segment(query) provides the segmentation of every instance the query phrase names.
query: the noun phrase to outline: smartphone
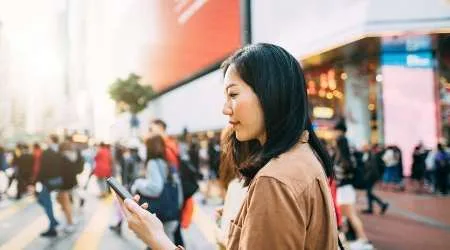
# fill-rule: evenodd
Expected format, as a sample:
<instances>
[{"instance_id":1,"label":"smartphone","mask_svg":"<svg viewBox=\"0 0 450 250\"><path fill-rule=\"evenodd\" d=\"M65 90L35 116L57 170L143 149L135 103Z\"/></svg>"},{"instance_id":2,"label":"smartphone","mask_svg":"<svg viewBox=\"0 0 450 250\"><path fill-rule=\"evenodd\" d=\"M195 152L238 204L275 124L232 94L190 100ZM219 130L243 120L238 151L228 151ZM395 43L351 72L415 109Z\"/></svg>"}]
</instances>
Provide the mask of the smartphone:
<instances>
[{"instance_id":1,"label":"smartphone","mask_svg":"<svg viewBox=\"0 0 450 250\"><path fill-rule=\"evenodd\" d=\"M134 200L132 195L126 190L126 188L121 185L115 178L111 177L110 177L106 180L108 184L116 193L117 193L122 200L124 200L128 198L132 200Z\"/></svg>"}]
</instances>

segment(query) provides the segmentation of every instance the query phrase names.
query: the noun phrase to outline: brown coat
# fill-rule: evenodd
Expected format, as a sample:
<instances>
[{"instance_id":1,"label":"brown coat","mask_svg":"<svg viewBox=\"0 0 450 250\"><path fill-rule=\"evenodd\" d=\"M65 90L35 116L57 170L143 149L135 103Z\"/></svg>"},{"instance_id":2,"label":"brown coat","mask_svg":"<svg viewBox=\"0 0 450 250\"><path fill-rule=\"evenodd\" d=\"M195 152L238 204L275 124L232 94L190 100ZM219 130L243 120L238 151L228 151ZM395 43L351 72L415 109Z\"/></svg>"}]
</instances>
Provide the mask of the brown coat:
<instances>
[{"instance_id":1,"label":"brown coat","mask_svg":"<svg viewBox=\"0 0 450 250\"><path fill-rule=\"evenodd\" d=\"M336 220L331 195L326 177L321 165L308 144L298 142L292 149L269 162L265 167L261 169L250 184L248 194L236 218L231 224L227 249L235 250L239 249L272 250L278 249L285 250L294 249L299 250L303 249L320 250L338 250L338 244Z\"/></svg>"}]
</instances>

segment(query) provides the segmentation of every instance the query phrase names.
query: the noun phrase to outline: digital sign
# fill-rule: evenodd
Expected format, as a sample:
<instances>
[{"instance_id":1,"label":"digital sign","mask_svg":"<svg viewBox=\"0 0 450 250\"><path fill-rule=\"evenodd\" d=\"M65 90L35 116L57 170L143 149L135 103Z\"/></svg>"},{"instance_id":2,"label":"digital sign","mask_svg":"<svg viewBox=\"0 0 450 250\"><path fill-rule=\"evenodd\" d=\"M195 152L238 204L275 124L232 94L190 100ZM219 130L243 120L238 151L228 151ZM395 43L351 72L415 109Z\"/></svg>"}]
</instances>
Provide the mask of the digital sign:
<instances>
[{"instance_id":1,"label":"digital sign","mask_svg":"<svg viewBox=\"0 0 450 250\"><path fill-rule=\"evenodd\" d=\"M154 2L154 22L150 25L154 28L150 32L154 36L148 50L147 72L146 82L150 83L158 94L176 87L181 82L220 62L241 46L241 35L240 0L187 0L183 1L171 0L159 0Z\"/></svg>"}]
</instances>

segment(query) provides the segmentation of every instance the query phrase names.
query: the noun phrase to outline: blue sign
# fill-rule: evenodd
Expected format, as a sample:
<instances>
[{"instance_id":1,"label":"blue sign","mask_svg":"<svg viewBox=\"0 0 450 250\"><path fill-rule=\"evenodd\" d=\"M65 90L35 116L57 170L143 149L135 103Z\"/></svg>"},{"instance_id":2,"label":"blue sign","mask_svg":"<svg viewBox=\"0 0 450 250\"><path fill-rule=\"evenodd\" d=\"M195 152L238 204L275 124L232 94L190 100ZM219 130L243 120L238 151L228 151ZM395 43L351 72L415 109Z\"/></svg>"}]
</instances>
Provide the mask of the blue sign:
<instances>
[{"instance_id":1,"label":"blue sign","mask_svg":"<svg viewBox=\"0 0 450 250\"><path fill-rule=\"evenodd\" d=\"M417 36L409 36L387 37L383 37L381 40L381 50L384 52L410 52L429 51L433 49L432 37L428 35L421 35Z\"/></svg>"},{"instance_id":2,"label":"blue sign","mask_svg":"<svg viewBox=\"0 0 450 250\"><path fill-rule=\"evenodd\" d=\"M390 65L407 67L414 68L433 68L435 64L435 60L432 53L430 52L408 53L386 53L386 52L381 55L381 61L382 65Z\"/></svg>"}]
</instances>

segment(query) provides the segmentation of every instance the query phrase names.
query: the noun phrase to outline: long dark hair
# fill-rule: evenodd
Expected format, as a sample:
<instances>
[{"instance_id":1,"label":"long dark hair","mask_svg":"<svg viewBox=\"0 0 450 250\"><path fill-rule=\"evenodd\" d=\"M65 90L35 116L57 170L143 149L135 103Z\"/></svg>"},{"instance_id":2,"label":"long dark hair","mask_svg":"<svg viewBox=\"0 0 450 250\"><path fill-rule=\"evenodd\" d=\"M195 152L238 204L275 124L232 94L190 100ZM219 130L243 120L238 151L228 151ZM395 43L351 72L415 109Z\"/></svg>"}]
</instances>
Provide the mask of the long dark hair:
<instances>
[{"instance_id":1,"label":"long dark hair","mask_svg":"<svg viewBox=\"0 0 450 250\"><path fill-rule=\"evenodd\" d=\"M166 160L165 153L165 148L166 148L163 137L162 136L154 134L147 139L145 143L147 152L146 164L152 159L161 159Z\"/></svg>"},{"instance_id":2,"label":"long dark hair","mask_svg":"<svg viewBox=\"0 0 450 250\"><path fill-rule=\"evenodd\" d=\"M258 97L264 113L264 120L267 136L266 143L262 147L256 139L244 143L250 148L250 156L243 158L241 154L243 142L239 142L234 134L234 149L233 155L239 171L245 179L245 184L248 185L261 168L271 159L276 157L292 148L299 140L304 130L309 132L309 143L317 155L328 177L333 175L332 162L327 152L320 142L314 131L309 117L308 100L303 71L297 60L283 48L270 44L261 43L247 46L239 50L222 64L224 74L232 64L242 79L249 85Z\"/></svg>"}]
</instances>

